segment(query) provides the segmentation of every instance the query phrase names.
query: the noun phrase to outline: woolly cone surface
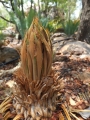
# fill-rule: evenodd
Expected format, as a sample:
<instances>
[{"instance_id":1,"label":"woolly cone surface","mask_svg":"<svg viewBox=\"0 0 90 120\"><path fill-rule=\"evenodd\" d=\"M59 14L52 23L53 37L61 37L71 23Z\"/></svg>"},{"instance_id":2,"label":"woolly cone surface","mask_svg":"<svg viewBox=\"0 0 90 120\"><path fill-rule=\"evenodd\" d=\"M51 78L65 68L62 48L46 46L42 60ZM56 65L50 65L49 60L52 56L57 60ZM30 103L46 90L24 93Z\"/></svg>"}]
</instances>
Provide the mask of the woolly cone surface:
<instances>
[{"instance_id":1,"label":"woolly cone surface","mask_svg":"<svg viewBox=\"0 0 90 120\"><path fill-rule=\"evenodd\" d=\"M61 88L62 90L62 84L58 83L59 82L55 80L54 73L52 70L51 66L52 64L52 49L50 40L48 34L40 24L37 18L34 18L34 19L31 25L24 38L23 47L22 45L21 54L21 66L15 73L16 78L15 80L16 84L14 88L13 89L13 98L12 102L13 108L11 112L10 110L11 115L13 113L17 116L13 119L17 120L17 118L23 118L23 120L39 120L43 118L49 119L52 115L52 113L56 108L56 101L58 90L59 92ZM11 108L12 108L12 106L8 107ZM6 113L4 116L5 117Z\"/></svg>"}]
</instances>

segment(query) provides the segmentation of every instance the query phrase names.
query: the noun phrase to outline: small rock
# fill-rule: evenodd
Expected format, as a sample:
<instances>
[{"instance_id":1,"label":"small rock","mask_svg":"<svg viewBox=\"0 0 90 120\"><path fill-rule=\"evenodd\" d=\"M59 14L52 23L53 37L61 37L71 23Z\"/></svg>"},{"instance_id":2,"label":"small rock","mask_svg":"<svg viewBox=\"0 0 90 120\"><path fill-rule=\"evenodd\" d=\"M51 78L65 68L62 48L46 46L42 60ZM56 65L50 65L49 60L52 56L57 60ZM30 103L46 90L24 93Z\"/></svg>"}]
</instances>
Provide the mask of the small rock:
<instances>
[{"instance_id":1,"label":"small rock","mask_svg":"<svg viewBox=\"0 0 90 120\"><path fill-rule=\"evenodd\" d=\"M0 49L0 64L7 62L9 62L9 61L19 57L19 56L18 52L14 49L9 47L4 47Z\"/></svg>"}]
</instances>

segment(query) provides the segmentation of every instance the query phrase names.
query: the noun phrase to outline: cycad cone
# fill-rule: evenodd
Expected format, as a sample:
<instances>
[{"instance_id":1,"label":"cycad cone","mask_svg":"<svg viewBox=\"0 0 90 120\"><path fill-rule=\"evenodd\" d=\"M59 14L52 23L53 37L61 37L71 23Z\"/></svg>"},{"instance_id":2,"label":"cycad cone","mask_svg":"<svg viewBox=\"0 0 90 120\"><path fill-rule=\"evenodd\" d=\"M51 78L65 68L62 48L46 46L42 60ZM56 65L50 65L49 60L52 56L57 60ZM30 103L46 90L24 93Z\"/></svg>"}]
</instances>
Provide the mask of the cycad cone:
<instances>
[{"instance_id":1,"label":"cycad cone","mask_svg":"<svg viewBox=\"0 0 90 120\"><path fill-rule=\"evenodd\" d=\"M8 98L10 102L6 102L10 104L11 102L11 106L8 108L14 108L12 109L8 109L10 110L7 117L7 113L5 114L4 115L4 119L9 118L8 116L11 115L10 117L13 117L14 115L14 120L19 120L20 118L23 120L40 120L44 118L48 119L49 118L52 116L52 112L55 110L56 106L56 102L57 92L60 91L61 87L60 86L55 79L54 74L51 67L52 61L52 49L50 40L47 32L39 23L38 19L36 18L35 17L29 29L26 34L24 39L23 44L21 51L21 62L22 62L21 66L15 73L16 78L15 80L16 84L13 91L13 96L12 98ZM6 105L2 105L1 110L2 108ZM5 109L4 111L2 110L2 112L4 112L7 110Z\"/></svg>"}]
</instances>

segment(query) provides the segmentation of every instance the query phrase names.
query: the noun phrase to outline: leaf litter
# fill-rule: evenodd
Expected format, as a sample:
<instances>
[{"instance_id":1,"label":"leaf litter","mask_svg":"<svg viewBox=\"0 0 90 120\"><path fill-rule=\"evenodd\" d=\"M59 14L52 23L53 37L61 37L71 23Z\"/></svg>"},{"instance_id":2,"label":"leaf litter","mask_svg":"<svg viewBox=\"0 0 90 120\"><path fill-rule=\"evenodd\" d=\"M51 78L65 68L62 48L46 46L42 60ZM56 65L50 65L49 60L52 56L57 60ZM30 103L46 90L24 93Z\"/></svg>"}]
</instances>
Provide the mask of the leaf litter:
<instances>
[{"instance_id":1,"label":"leaf litter","mask_svg":"<svg viewBox=\"0 0 90 120\"><path fill-rule=\"evenodd\" d=\"M62 101L62 105L63 103L66 107L68 111L71 116L72 120L90 120L90 61L87 57L87 59L75 58L77 59L71 59L71 56L64 56L59 53L58 52L55 56L54 60L52 64L53 69L54 69L57 80L60 79L63 81L64 85L64 89L62 91L62 96L61 94L59 98L58 96L58 100ZM13 84L13 79L14 79L13 75L9 75L9 77L8 78L8 73L5 77L0 80L0 103L8 96L13 93L12 92L10 88L11 87L12 87L14 83ZM58 104L57 109L53 114L51 119L49 120L64 120L65 117L64 112L61 108L61 105L59 105ZM14 64L5 65L5 66L0 69L2 70L7 70L12 68L16 66L16 63ZM1 114L0 116L0 120L2 118ZM7 78L9 79L6 79Z\"/></svg>"},{"instance_id":2,"label":"leaf litter","mask_svg":"<svg viewBox=\"0 0 90 120\"><path fill-rule=\"evenodd\" d=\"M71 59L71 56L64 56L59 53L56 54L56 59L54 59L53 66L52 64L54 71L55 69L55 73L57 78L62 80L64 84L63 94L63 98L62 100L63 104L65 104L68 110L72 117L72 120L76 119L81 120L89 120L90 118L90 60L88 58L82 59L79 58ZM63 59L63 60L61 59L62 57ZM60 113L61 115L61 112Z\"/></svg>"}]
</instances>

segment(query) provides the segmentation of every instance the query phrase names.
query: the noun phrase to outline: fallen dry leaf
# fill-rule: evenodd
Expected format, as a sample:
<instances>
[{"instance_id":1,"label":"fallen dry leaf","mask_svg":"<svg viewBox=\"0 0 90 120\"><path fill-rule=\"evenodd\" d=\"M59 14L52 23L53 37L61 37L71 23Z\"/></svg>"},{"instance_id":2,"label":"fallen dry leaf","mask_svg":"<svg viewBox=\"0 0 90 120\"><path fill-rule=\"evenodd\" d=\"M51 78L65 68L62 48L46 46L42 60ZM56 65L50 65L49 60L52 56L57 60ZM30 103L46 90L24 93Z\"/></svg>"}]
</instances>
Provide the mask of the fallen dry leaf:
<instances>
[{"instance_id":1,"label":"fallen dry leaf","mask_svg":"<svg viewBox=\"0 0 90 120\"><path fill-rule=\"evenodd\" d=\"M71 106L76 106L76 103L70 96L69 101Z\"/></svg>"}]
</instances>

